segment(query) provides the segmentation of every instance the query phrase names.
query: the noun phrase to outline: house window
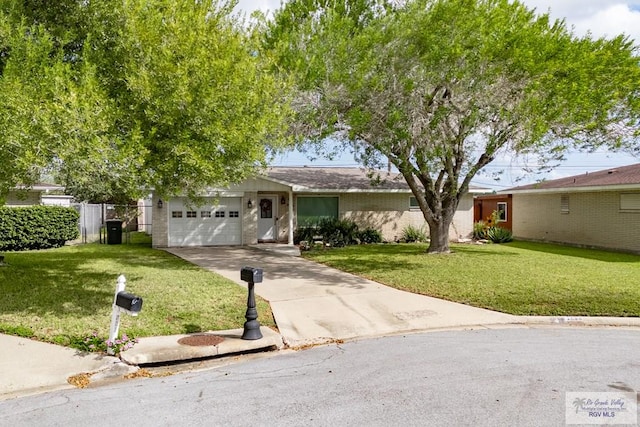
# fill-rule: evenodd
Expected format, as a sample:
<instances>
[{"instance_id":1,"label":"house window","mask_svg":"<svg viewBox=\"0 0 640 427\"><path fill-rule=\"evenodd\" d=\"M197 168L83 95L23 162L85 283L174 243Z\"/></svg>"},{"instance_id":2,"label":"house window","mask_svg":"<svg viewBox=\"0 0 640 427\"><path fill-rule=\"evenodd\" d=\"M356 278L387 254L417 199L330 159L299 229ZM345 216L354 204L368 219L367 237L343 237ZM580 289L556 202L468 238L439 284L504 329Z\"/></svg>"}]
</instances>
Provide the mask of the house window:
<instances>
[{"instance_id":1,"label":"house window","mask_svg":"<svg viewBox=\"0 0 640 427\"><path fill-rule=\"evenodd\" d=\"M201 211L201 218L211 218L212 216L212 215L211 211Z\"/></svg>"},{"instance_id":2,"label":"house window","mask_svg":"<svg viewBox=\"0 0 640 427\"><path fill-rule=\"evenodd\" d=\"M215 213L215 217L218 218L224 218L225 216L225 211L216 211Z\"/></svg>"},{"instance_id":3,"label":"house window","mask_svg":"<svg viewBox=\"0 0 640 427\"><path fill-rule=\"evenodd\" d=\"M620 194L620 210L625 211L640 212L640 193L632 193L628 194Z\"/></svg>"},{"instance_id":4,"label":"house window","mask_svg":"<svg viewBox=\"0 0 640 427\"><path fill-rule=\"evenodd\" d=\"M412 196L410 196L409 201L409 209L412 210L419 210L420 208L416 197Z\"/></svg>"},{"instance_id":5,"label":"house window","mask_svg":"<svg viewBox=\"0 0 640 427\"><path fill-rule=\"evenodd\" d=\"M183 212L181 211L172 211L172 218L182 218L183 216Z\"/></svg>"},{"instance_id":6,"label":"house window","mask_svg":"<svg viewBox=\"0 0 640 427\"><path fill-rule=\"evenodd\" d=\"M561 195L560 202L560 212L563 214L568 214L569 212L569 195Z\"/></svg>"},{"instance_id":7,"label":"house window","mask_svg":"<svg viewBox=\"0 0 640 427\"><path fill-rule=\"evenodd\" d=\"M239 216L239 211L229 211L229 217L232 218L238 218Z\"/></svg>"},{"instance_id":8,"label":"house window","mask_svg":"<svg viewBox=\"0 0 640 427\"><path fill-rule=\"evenodd\" d=\"M507 203L505 202L497 202L497 221L499 222L503 222L507 221Z\"/></svg>"},{"instance_id":9,"label":"house window","mask_svg":"<svg viewBox=\"0 0 640 427\"><path fill-rule=\"evenodd\" d=\"M297 212L298 226L307 227L317 225L320 220L328 218L338 218L338 197L299 196L297 199Z\"/></svg>"},{"instance_id":10,"label":"house window","mask_svg":"<svg viewBox=\"0 0 640 427\"><path fill-rule=\"evenodd\" d=\"M196 218L197 216L197 212L195 211L187 211L186 213L186 217L189 218Z\"/></svg>"}]
</instances>

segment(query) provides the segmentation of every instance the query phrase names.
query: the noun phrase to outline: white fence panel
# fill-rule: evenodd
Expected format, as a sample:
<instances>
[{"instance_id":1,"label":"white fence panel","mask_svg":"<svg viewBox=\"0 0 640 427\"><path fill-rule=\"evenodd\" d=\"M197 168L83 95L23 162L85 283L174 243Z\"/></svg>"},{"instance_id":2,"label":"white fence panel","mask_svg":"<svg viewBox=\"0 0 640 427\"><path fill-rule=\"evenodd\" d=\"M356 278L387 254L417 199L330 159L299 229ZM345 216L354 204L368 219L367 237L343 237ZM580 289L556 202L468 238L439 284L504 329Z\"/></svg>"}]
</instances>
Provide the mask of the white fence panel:
<instances>
[{"instance_id":1,"label":"white fence panel","mask_svg":"<svg viewBox=\"0 0 640 427\"><path fill-rule=\"evenodd\" d=\"M79 224L80 238L74 242L77 243L90 243L100 241L100 229L103 223L103 206L99 204L77 203L72 205L80 213Z\"/></svg>"}]
</instances>

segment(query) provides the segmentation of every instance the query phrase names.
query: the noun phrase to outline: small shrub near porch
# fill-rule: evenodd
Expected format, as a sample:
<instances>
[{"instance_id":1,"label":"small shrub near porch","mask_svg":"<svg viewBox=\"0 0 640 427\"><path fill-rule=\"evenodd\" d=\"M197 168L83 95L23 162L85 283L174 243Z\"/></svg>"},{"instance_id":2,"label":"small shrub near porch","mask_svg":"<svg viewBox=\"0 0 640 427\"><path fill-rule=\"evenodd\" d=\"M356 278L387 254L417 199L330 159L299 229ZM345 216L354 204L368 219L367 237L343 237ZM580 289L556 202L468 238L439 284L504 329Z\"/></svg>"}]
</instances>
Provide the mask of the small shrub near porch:
<instances>
[{"instance_id":1,"label":"small shrub near porch","mask_svg":"<svg viewBox=\"0 0 640 427\"><path fill-rule=\"evenodd\" d=\"M294 241L297 245L306 242L306 247L311 247L317 242L321 242L323 246L336 247L342 247L351 245L381 243L382 241L382 236L381 232L370 227L360 230L358 225L354 221L346 219L328 218L323 218L318 221L315 226L299 227L296 231Z\"/></svg>"}]
</instances>

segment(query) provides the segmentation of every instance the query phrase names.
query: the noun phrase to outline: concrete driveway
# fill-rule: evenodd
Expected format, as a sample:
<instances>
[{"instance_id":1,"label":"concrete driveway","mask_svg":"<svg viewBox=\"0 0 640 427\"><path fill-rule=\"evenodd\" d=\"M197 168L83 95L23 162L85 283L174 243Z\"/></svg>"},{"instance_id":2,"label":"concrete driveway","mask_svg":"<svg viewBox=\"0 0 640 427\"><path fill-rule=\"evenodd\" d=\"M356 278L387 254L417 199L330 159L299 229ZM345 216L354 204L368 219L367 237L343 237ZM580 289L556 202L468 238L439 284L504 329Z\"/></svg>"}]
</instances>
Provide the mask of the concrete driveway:
<instances>
[{"instance_id":1,"label":"concrete driveway","mask_svg":"<svg viewBox=\"0 0 640 427\"><path fill-rule=\"evenodd\" d=\"M192 263L219 274L245 287L246 283L240 280L240 268L247 266L263 269L263 282L255 285L256 294L269 301L278 327L287 345L293 347L363 337L369 337L432 329L474 327L518 323L518 317L401 291L297 257L249 247L198 247L194 248L169 248L167 251Z\"/></svg>"}]
</instances>

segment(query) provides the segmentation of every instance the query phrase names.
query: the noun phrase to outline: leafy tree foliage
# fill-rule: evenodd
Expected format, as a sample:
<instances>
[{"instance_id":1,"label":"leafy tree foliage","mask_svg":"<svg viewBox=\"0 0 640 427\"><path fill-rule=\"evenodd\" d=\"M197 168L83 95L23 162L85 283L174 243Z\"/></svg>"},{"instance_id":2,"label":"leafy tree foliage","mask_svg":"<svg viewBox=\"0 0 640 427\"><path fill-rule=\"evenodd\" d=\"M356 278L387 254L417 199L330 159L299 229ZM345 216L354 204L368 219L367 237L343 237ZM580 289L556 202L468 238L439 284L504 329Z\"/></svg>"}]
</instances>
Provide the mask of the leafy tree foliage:
<instances>
[{"instance_id":1,"label":"leafy tree foliage","mask_svg":"<svg viewBox=\"0 0 640 427\"><path fill-rule=\"evenodd\" d=\"M551 21L548 15L538 15L518 1L498 0L417 0L397 3L377 0L293 0L279 9L265 39L265 46L278 54L281 73L293 72L297 81L296 119L289 130L302 142L323 145L329 137L342 141L353 150L364 165L374 168L387 159L396 166L411 187L430 230L430 252L449 252L449 227L460 200L468 191L471 180L501 153L536 154L543 163L559 158L570 148L590 149L600 146L638 148L640 73L637 52L632 41L621 35L608 40L574 36L562 21Z\"/></svg>"},{"instance_id":2,"label":"leafy tree foliage","mask_svg":"<svg viewBox=\"0 0 640 427\"><path fill-rule=\"evenodd\" d=\"M206 186L223 185L244 179L265 161L270 151L282 146L281 125L288 112L285 101L285 85L267 72L269 57L259 53L254 28L232 14L233 2L214 2L154 0L135 0L90 2L75 0L52 2L37 0L0 0L0 162L10 166L0 171L0 195L16 184L33 184L44 172L55 176L74 195L84 200L122 202L144 195L151 187L164 196L186 193L194 199Z\"/></svg>"}]
</instances>

